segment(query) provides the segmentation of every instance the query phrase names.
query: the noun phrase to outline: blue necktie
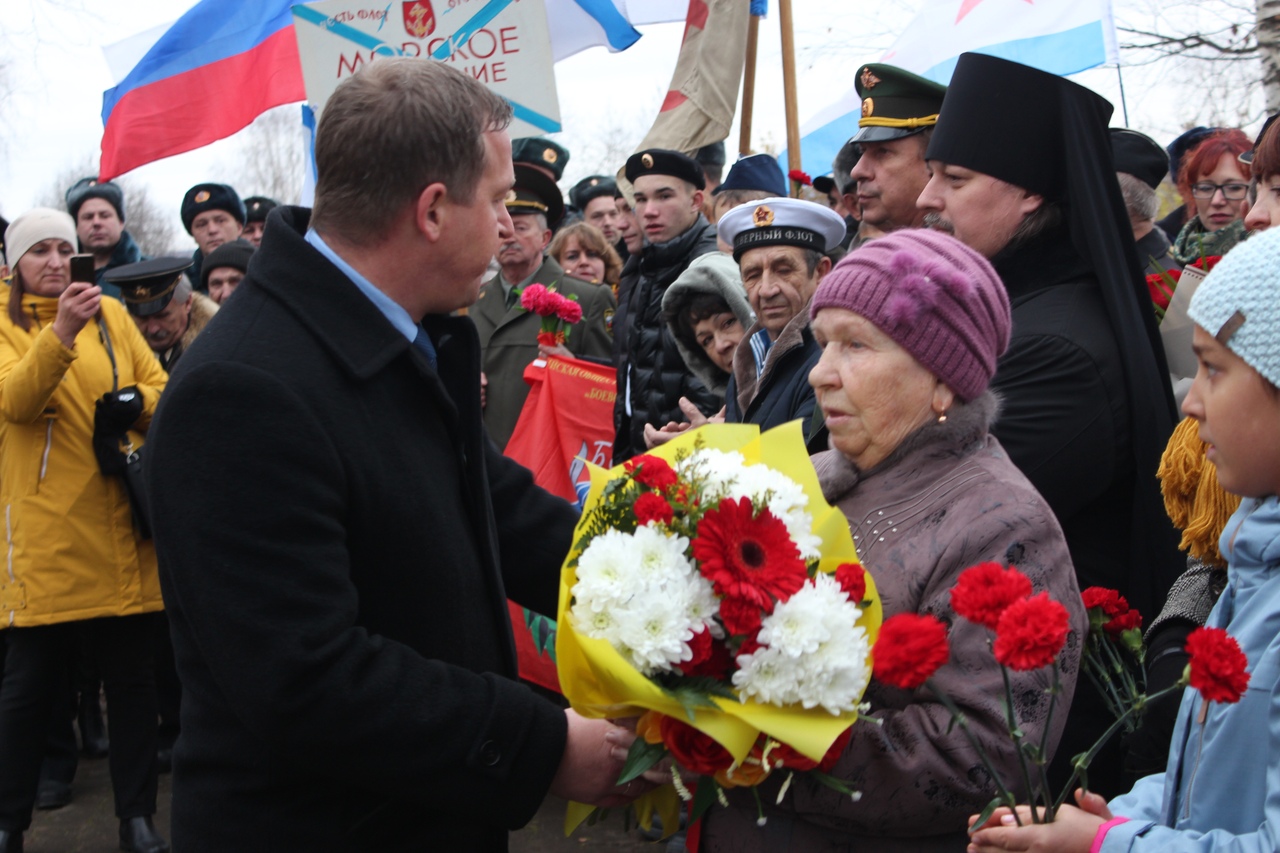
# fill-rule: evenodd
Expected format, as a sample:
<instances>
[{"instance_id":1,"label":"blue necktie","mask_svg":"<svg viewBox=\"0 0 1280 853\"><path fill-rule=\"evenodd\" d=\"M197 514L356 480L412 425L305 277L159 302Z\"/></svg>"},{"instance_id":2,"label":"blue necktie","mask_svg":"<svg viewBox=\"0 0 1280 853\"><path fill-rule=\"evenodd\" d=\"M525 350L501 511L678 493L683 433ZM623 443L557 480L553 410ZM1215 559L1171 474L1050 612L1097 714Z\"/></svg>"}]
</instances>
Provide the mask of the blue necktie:
<instances>
[{"instance_id":1,"label":"blue necktie","mask_svg":"<svg viewBox=\"0 0 1280 853\"><path fill-rule=\"evenodd\" d=\"M437 370L437 354L433 344L429 336L422 327L419 327L416 335L412 343L425 357L433 370Z\"/></svg>"}]
</instances>

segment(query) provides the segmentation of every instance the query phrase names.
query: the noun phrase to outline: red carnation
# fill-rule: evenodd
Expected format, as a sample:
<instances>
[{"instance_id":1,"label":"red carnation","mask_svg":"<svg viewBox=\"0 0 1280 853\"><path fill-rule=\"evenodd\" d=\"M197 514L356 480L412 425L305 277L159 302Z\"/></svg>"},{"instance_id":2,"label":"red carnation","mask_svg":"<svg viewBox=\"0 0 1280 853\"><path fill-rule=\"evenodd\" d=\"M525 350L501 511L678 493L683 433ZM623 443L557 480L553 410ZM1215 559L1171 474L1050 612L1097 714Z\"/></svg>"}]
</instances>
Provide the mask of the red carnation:
<instances>
[{"instance_id":1,"label":"red carnation","mask_svg":"<svg viewBox=\"0 0 1280 853\"><path fill-rule=\"evenodd\" d=\"M1085 589L1082 593L1082 599L1086 610L1100 608L1109 617L1114 617L1129 611L1128 601L1115 590L1102 587L1094 586Z\"/></svg>"},{"instance_id":2,"label":"red carnation","mask_svg":"<svg viewBox=\"0 0 1280 853\"><path fill-rule=\"evenodd\" d=\"M1110 620L1104 626L1105 630L1110 634L1114 636L1118 636L1128 630L1141 628L1143 620L1140 613L1136 610L1130 609Z\"/></svg>"},{"instance_id":3,"label":"red carnation","mask_svg":"<svg viewBox=\"0 0 1280 853\"><path fill-rule=\"evenodd\" d=\"M866 590L865 570L861 564L855 563L844 563L839 566L835 573L835 580L853 603L860 603L865 596Z\"/></svg>"},{"instance_id":4,"label":"red carnation","mask_svg":"<svg viewBox=\"0 0 1280 853\"><path fill-rule=\"evenodd\" d=\"M1146 279L1149 295L1153 304L1162 311L1167 309L1177 285L1181 274L1181 270L1167 270L1169 271L1147 274Z\"/></svg>"},{"instance_id":5,"label":"red carnation","mask_svg":"<svg viewBox=\"0 0 1280 853\"><path fill-rule=\"evenodd\" d=\"M1016 671L1029 671L1046 666L1055 660L1065 644L1069 629L1069 616L1065 607L1044 593L1011 604L1001 616L997 627L993 652L998 662Z\"/></svg>"},{"instance_id":6,"label":"red carnation","mask_svg":"<svg viewBox=\"0 0 1280 853\"><path fill-rule=\"evenodd\" d=\"M848 727L840 734L825 754L821 762L816 762L795 750L791 745L780 742L769 752L768 760L771 766L780 762L786 767L803 773L816 768L825 773L829 773L837 762L851 738L852 727Z\"/></svg>"},{"instance_id":7,"label":"red carnation","mask_svg":"<svg viewBox=\"0 0 1280 853\"><path fill-rule=\"evenodd\" d=\"M534 283L527 286L520 293L520 303L523 308L541 316L545 316L552 312L552 298L554 294L543 285Z\"/></svg>"},{"instance_id":8,"label":"red carnation","mask_svg":"<svg viewBox=\"0 0 1280 853\"><path fill-rule=\"evenodd\" d=\"M1012 566L1006 569L996 562L985 562L969 568L961 573L950 593L951 606L956 613L965 619L993 630L997 628L1002 613L1013 603L1030 595L1032 591L1032 584L1026 576Z\"/></svg>"},{"instance_id":9,"label":"red carnation","mask_svg":"<svg viewBox=\"0 0 1280 853\"><path fill-rule=\"evenodd\" d=\"M731 670L733 663L729 650L724 642L715 640L710 631L705 628L695 634L689 644L693 655L690 661L679 663L678 667L684 675L693 677L702 676L724 679Z\"/></svg>"},{"instance_id":10,"label":"red carnation","mask_svg":"<svg viewBox=\"0 0 1280 853\"><path fill-rule=\"evenodd\" d=\"M797 169L793 169L789 171L788 175L791 180L803 185L808 186L812 186L812 180L810 176L802 170Z\"/></svg>"},{"instance_id":11,"label":"red carnation","mask_svg":"<svg viewBox=\"0 0 1280 853\"><path fill-rule=\"evenodd\" d=\"M559 296L555 312L557 317L564 322L571 325L580 322L582 318L582 310L581 306L577 301L561 296Z\"/></svg>"},{"instance_id":12,"label":"red carnation","mask_svg":"<svg viewBox=\"0 0 1280 853\"><path fill-rule=\"evenodd\" d=\"M765 646L759 642L757 633L753 632L746 635L738 649L735 657L749 656Z\"/></svg>"},{"instance_id":13,"label":"red carnation","mask_svg":"<svg viewBox=\"0 0 1280 853\"><path fill-rule=\"evenodd\" d=\"M771 604L767 609L763 609L757 603L733 596L723 598L720 602L719 611L720 619L728 633L735 636L754 636L760 629L764 612L772 612Z\"/></svg>"},{"instance_id":14,"label":"red carnation","mask_svg":"<svg viewBox=\"0 0 1280 853\"><path fill-rule=\"evenodd\" d=\"M732 766L733 758L726 749L708 735L672 717L662 716L659 726L663 742L672 755L682 767L695 774L712 775L717 771Z\"/></svg>"},{"instance_id":15,"label":"red carnation","mask_svg":"<svg viewBox=\"0 0 1280 853\"><path fill-rule=\"evenodd\" d=\"M1185 647L1190 657L1189 666L1189 684L1199 691L1206 701L1228 703L1234 703L1240 700L1247 688L1250 678L1246 670L1248 662L1237 641L1222 629L1203 627L1195 630L1188 636Z\"/></svg>"},{"instance_id":16,"label":"red carnation","mask_svg":"<svg viewBox=\"0 0 1280 853\"><path fill-rule=\"evenodd\" d=\"M762 608L771 611L774 599L785 601L802 587L807 578L806 566L784 523L765 508L755 515L750 498L723 499L718 508L708 511L699 522L692 549L701 571L721 597L739 597Z\"/></svg>"},{"instance_id":17,"label":"red carnation","mask_svg":"<svg viewBox=\"0 0 1280 853\"><path fill-rule=\"evenodd\" d=\"M666 499L656 492L645 492L638 497L633 507L633 510L639 524L645 525L655 521L670 525L674 517L673 509Z\"/></svg>"},{"instance_id":18,"label":"red carnation","mask_svg":"<svg viewBox=\"0 0 1280 853\"><path fill-rule=\"evenodd\" d=\"M633 475L636 482L656 490L664 490L677 483L677 477L676 473L665 460L655 456L644 454L633 458L625 464L625 470Z\"/></svg>"},{"instance_id":19,"label":"red carnation","mask_svg":"<svg viewBox=\"0 0 1280 853\"><path fill-rule=\"evenodd\" d=\"M933 616L903 613L891 617L883 623L873 650L873 674L878 680L905 690L914 690L923 684L950 657L945 624Z\"/></svg>"}]
</instances>

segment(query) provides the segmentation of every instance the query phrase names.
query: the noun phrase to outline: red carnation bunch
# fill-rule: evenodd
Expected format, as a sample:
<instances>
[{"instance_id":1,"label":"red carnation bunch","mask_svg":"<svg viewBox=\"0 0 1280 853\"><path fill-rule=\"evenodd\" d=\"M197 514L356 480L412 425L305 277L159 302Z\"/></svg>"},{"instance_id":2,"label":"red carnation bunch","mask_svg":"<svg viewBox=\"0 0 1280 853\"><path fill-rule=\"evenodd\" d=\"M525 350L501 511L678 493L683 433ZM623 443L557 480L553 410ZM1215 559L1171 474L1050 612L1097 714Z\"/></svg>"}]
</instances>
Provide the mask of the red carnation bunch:
<instances>
[{"instance_id":1,"label":"red carnation bunch","mask_svg":"<svg viewBox=\"0 0 1280 853\"><path fill-rule=\"evenodd\" d=\"M1003 613L1011 604L1030 595L1032 591L1032 584L1024 574L1012 567L1005 569L999 563L987 562L973 566L961 573L950 593L951 606L957 614L970 621L995 631Z\"/></svg>"},{"instance_id":2,"label":"red carnation bunch","mask_svg":"<svg viewBox=\"0 0 1280 853\"><path fill-rule=\"evenodd\" d=\"M933 616L910 613L900 613L884 621L873 650L873 674L880 681L905 690L913 690L924 684L950 657L946 626Z\"/></svg>"},{"instance_id":3,"label":"red carnation bunch","mask_svg":"<svg viewBox=\"0 0 1280 853\"><path fill-rule=\"evenodd\" d=\"M538 343L550 346L563 344L569 333L565 326L579 323L582 318L582 310L575 297L565 297L557 291L554 284L549 287L535 283L527 286L520 291L520 305L526 311L536 314L541 317L541 329L538 335Z\"/></svg>"},{"instance_id":4,"label":"red carnation bunch","mask_svg":"<svg viewBox=\"0 0 1280 853\"><path fill-rule=\"evenodd\" d=\"M791 169L788 174L789 179L804 186L812 186L812 180L810 176L802 170L796 169Z\"/></svg>"},{"instance_id":5,"label":"red carnation bunch","mask_svg":"<svg viewBox=\"0 0 1280 853\"><path fill-rule=\"evenodd\" d=\"M1190 657L1188 668L1190 686L1199 691L1207 702L1238 703L1247 688L1250 678L1246 670L1248 662L1237 641L1220 628L1202 627L1195 630L1188 636L1185 647Z\"/></svg>"},{"instance_id":6,"label":"red carnation bunch","mask_svg":"<svg viewBox=\"0 0 1280 853\"><path fill-rule=\"evenodd\" d=\"M1053 664L1065 644L1069 630L1069 616L1065 607L1043 592L1035 596L1014 602L1005 609L999 620L993 652L998 662L1016 671L1030 671Z\"/></svg>"}]
</instances>

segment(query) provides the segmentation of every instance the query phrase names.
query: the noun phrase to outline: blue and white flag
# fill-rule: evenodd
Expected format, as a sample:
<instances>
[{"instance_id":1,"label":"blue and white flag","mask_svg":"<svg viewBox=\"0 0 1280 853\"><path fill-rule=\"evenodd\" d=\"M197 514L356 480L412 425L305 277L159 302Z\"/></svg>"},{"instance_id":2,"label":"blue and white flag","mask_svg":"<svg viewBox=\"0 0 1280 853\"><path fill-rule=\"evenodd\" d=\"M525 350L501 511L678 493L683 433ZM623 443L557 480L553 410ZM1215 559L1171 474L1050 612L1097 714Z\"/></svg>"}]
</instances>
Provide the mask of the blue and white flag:
<instances>
[{"instance_id":1,"label":"blue and white flag","mask_svg":"<svg viewBox=\"0 0 1280 853\"><path fill-rule=\"evenodd\" d=\"M1063 76L1105 64L1118 64L1119 60L1111 0L924 0L919 12L879 61L895 65L947 85L959 56L967 51L1000 57ZM841 146L857 131L862 103L853 85L840 99L812 116L801 128L802 170L815 175L827 173ZM787 163L785 150L778 161Z\"/></svg>"}]
</instances>

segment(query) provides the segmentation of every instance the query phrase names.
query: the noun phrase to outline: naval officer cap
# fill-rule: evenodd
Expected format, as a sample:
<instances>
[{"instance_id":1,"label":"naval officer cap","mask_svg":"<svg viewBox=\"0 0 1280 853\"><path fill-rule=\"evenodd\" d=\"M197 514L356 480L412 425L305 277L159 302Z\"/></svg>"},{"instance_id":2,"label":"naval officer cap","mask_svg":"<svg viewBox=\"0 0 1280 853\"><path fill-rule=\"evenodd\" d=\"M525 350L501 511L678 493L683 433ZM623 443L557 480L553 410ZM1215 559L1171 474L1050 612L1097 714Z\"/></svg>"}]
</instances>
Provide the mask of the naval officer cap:
<instances>
[{"instance_id":1,"label":"naval officer cap","mask_svg":"<svg viewBox=\"0 0 1280 853\"><path fill-rule=\"evenodd\" d=\"M910 136L936 124L947 91L947 87L895 66L877 63L862 65L854 83L861 102L861 115L858 132L850 139L850 143L883 142Z\"/></svg>"},{"instance_id":2,"label":"naval officer cap","mask_svg":"<svg viewBox=\"0 0 1280 853\"><path fill-rule=\"evenodd\" d=\"M116 267L104 273L103 279L121 288L121 297L130 313L137 317L148 317L163 311L172 299L175 289L183 274L192 264L191 258L161 257Z\"/></svg>"},{"instance_id":3,"label":"naval officer cap","mask_svg":"<svg viewBox=\"0 0 1280 853\"><path fill-rule=\"evenodd\" d=\"M672 176L686 181L699 190L705 189L705 175L700 164L691 157L679 151L653 148L634 153L625 163L625 174L626 180L634 184L638 177L646 175L657 175Z\"/></svg>"},{"instance_id":4,"label":"naval officer cap","mask_svg":"<svg viewBox=\"0 0 1280 853\"><path fill-rule=\"evenodd\" d=\"M842 217L827 206L802 200L783 197L775 197L741 205L728 211L720 218L717 229L719 238L733 247L733 258L740 261L743 254L753 248L775 245L788 245L824 253L838 246L846 235L846 226Z\"/></svg>"}]
</instances>

